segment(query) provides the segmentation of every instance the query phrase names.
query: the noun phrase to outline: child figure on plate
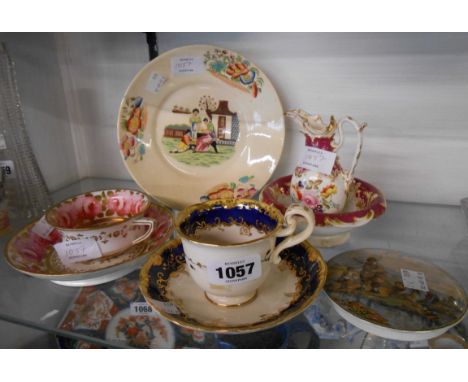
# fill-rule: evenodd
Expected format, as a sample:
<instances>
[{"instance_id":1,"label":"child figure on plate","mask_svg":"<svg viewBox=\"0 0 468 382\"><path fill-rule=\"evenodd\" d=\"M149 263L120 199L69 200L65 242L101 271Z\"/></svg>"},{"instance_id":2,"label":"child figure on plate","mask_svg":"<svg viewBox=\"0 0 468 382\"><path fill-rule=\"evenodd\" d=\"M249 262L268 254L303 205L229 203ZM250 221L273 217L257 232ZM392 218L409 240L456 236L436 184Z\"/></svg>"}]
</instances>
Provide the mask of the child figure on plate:
<instances>
[{"instance_id":1,"label":"child figure on plate","mask_svg":"<svg viewBox=\"0 0 468 382\"><path fill-rule=\"evenodd\" d=\"M199 109L196 108L192 110L192 114L189 120L191 128L191 131L192 139L196 140L197 138L197 132L198 128L201 123L201 119L199 115Z\"/></svg>"},{"instance_id":2,"label":"child figure on plate","mask_svg":"<svg viewBox=\"0 0 468 382\"><path fill-rule=\"evenodd\" d=\"M182 153L190 149L192 149L196 146L192 143L191 133L191 129L187 129L184 133L176 149L169 152L172 153Z\"/></svg>"}]
</instances>

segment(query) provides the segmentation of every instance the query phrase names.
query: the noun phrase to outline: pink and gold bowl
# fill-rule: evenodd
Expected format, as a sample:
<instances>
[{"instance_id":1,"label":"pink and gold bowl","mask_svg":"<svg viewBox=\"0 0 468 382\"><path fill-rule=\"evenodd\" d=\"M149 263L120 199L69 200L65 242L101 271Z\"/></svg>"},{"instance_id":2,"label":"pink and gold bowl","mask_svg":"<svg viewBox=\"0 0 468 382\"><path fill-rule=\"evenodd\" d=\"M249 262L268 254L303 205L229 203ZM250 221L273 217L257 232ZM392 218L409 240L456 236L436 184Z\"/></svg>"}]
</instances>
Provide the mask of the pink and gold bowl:
<instances>
[{"instance_id":1,"label":"pink and gold bowl","mask_svg":"<svg viewBox=\"0 0 468 382\"><path fill-rule=\"evenodd\" d=\"M386 209L386 202L384 196L381 191L369 183L357 178L355 178L350 188L350 191L343 211L338 213L325 213L315 212L316 226L309 240L314 246L321 247L332 247L343 244L349 240L352 230L366 224L382 215ZM290 184L292 176L288 175L272 181L263 188L260 194L260 200L268 204L273 205L283 212L285 211L292 202L290 194Z\"/></svg>"}]
</instances>

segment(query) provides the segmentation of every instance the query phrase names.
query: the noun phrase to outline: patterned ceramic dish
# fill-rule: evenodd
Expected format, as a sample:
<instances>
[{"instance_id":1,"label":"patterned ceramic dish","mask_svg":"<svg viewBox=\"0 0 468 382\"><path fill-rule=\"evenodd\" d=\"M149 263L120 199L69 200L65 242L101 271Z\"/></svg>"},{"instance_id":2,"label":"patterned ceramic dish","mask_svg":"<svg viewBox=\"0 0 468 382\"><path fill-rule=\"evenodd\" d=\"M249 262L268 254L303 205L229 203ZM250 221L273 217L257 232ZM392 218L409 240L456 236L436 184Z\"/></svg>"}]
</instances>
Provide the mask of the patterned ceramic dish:
<instances>
[{"instance_id":1,"label":"patterned ceramic dish","mask_svg":"<svg viewBox=\"0 0 468 382\"><path fill-rule=\"evenodd\" d=\"M315 299L325 283L327 268L319 252L306 242L284 250L281 254L282 261L279 265L272 268L267 279L260 287L256 298L246 304L235 307L222 307L208 301L203 292L195 283L187 272L183 247L179 239L175 239L153 254L141 270L140 277L140 287L147 302L164 317L175 324L193 329L220 333L246 333L269 328L280 324L303 312Z\"/></svg>"},{"instance_id":2,"label":"patterned ceramic dish","mask_svg":"<svg viewBox=\"0 0 468 382\"><path fill-rule=\"evenodd\" d=\"M337 312L345 319L357 327L378 336L394 340L409 341L425 340L439 336L463 320L467 310L468 300L463 288L443 270L430 263L402 255L396 251L380 249L361 249L342 253L328 261L329 272L325 289Z\"/></svg>"},{"instance_id":3,"label":"patterned ceramic dish","mask_svg":"<svg viewBox=\"0 0 468 382\"><path fill-rule=\"evenodd\" d=\"M446 333L438 337L430 339L428 342L429 347L433 349L468 349L468 344L464 338L459 335L448 333Z\"/></svg>"},{"instance_id":4,"label":"patterned ceramic dish","mask_svg":"<svg viewBox=\"0 0 468 382\"><path fill-rule=\"evenodd\" d=\"M173 327L169 322L155 314L149 316L131 315L129 305L133 302L142 302L143 298L138 287L138 273L134 272L127 276L101 286L93 286L82 288L67 310L57 329L100 340L112 341L114 346L145 348L174 348L176 341L176 333ZM58 345L62 348L102 348L102 344L98 345L84 340L77 340L57 335Z\"/></svg>"},{"instance_id":5,"label":"patterned ceramic dish","mask_svg":"<svg viewBox=\"0 0 468 382\"><path fill-rule=\"evenodd\" d=\"M179 209L204 200L228 197L250 197L266 183L276 167L282 152L285 132L283 110L275 89L264 73L254 63L235 52L207 45L193 45L172 50L161 55L146 65L134 78L125 94L120 107L117 129L118 140L123 160L132 177L146 192L172 207Z\"/></svg>"},{"instance_id":6,"label":"patterned ceramic dish","mask_svg":"<svg viewBox=\"0 0 468 382\"><path fill-rule=\"evenodd\" d=\"M115 315L109 323L106 329L106 340L113 341L120 341L130 346L138 348L156 348L167 349L174 348L175 344L175 333L173 328L169 322L157 315L131 315L130 307Z\"/></svg>"},{"instance_id":7,"label":"patterned ceramic dish","mask_svg":"<svg viewBox=\"0 0 468 382\"><path fill-rule=\"evenodd\" d=\"M9 265L19 272L38 278L49 280L60 285L71 286L80 286L95 285L110 281L123 276L140 267L145 262L147 254L153 251L170 239L173 233L173 218L171 210L152 203L144 215L157 221L157 225L149 238L138 244L116 254L100 258L72 264L67 267L63 265L54 249L53 245L61 241L60 233L56 230L52 231L47 239L32 231L38 221L28 225L11 238L6 247L5 256Z\"/></svg>"},{"instance_id":8,"label":"patterned ceramic dish","mask_svg":"<svg viewBox=\"0 0 468 382\"><path fill-rule=\"evenodd\" d=\"M364 225L383 214L386 209L386 202L382 192L372 185L362 180L355 178L350 188L350 192L344 210L339 213L325 213L315 212L316 225L312 234L309 240L314 245L318 247L331 247L343 244L349 239L351 230ZM264 187L260 194L260 200L266 203L274 205L284 213L284 212L292 202L290 195L290 190L291 174L280 178L270 183Z\"/></svg>"}]
</instances>

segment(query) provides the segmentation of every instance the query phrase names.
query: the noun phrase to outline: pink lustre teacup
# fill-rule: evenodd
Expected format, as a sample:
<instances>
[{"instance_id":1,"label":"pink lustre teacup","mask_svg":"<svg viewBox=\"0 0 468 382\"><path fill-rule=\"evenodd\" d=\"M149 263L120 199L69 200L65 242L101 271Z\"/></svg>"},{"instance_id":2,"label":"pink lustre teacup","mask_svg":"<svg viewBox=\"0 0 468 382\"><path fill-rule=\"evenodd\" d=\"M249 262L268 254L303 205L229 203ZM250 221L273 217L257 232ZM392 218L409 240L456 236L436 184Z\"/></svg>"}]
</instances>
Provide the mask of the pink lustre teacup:
<instances>
[{"instance_id":1,"label":"pink lustre teacup","mask_svg":"<svg viewBox=\"0 0 468 382\"><path fill-rule=\"evenodd\" d=\"M155 220L144 216L151 203L147 195L139 191L122 189L112 189L85 193L65 200L47 211L45 217L47 223L57 229L62 235L62 241L68 241L90 239L96 240L103 256L113 254L126 249L148 238L151 234L156 224Z\"/></svg>"},{"instance_id":2,"label":"pink lustre teacup","mask_svg":"<svg viewBox=\"0 0 468 382\"><path fill-rule=\"evenodd\" d=\"M299 204L292 204L286 211L284 217L280 211L274 207L258 201L247 199L220 199L190 206L179 213L176 220L176 230L182 241L188 272L198 286L203 289L208 300L222 306L233 306L243 304L255 298L257 290L266 279L273 264L277 264L281 261L280 252L307 239L313 231L315 220L312 210ZM301 232L295 233L298 217L306 219ZM276 242L277 237L286 237L280 244Z\"/></svg>"}]
</instances>

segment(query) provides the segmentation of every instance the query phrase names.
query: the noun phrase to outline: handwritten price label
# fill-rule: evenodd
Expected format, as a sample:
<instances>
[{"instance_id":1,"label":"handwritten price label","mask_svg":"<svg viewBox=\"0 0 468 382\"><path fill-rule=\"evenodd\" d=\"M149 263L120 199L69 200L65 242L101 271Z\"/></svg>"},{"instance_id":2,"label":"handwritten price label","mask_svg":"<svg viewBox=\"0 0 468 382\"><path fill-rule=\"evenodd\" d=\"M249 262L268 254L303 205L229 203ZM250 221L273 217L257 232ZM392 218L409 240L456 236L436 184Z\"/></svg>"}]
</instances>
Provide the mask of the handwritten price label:
<instances>
[{"instance_id":1,"label":"handwritten price label","mask_svg":"<svg viewBox=\"0 0 468 382\"><path fill-rule=\"evenodd\" d=\"M204 66L203 59L200 55L195 57L175 57L171 59L171 67L173 76L184 75L191 75L200 73L204 71Z\"/></svg>"},{"instance_id":2,"label":"handwritten price label","mask_svg":"<svg viewBox=\"0 0 468 382\"><path fill-rule=\"evenodd\" d=\"M161 88L166 82L166 78L159 74L154 72L155 73L152 73L148 80L145 88L149 91L154 93L158 93Z\"/></svg>"},{"instance_id":3,"label":"handwritten price label","mask_svg":"<svg viewBox=\"0 0 468 382\"><path fill-rule=\"evenodd\" d=\"M56 251L62 262L66 265L82 261L99 258L102 256L98 243L92 239L80 239L82 240L77 240L62 242L55 244L54 247Z\"/></svg>"},{"instance_id":4,"label":"handwritten price label","mask_svg":"<svg viewBox=\"0 0 468 382\"><path fill-rule=\"evenodd\" d=\"M217 285L227 285L240 284L257 279L262 276L261 260L260 255L243 256L236 259L232 259L228 261L224 261L214 262L207 265L208 276L210 283Z\"/></svg>"},{"instance_id":5,"label":"handwritten price label","mask_svg":"<svg viewBox=\"0 0 468 382\"><path fill-rule=\"evenodd\" d=\"M332 169L335 162L336 157L336 153L324 150L318 148L306 146L299 166L304 168L308 170L319 172L327 175L331 174Z\"/></svg>"},{"instance_id":6,"label":"handwritten price label","mask_svg":"<svg viewBox=\"0 0 468 382\"><path fill-rule=\"evenodd\" d=\"M408 288L422 291L427 292L429 291L425 277L424 273L407 269L401 269L402 281L405 287Z\"/></svg>"},{"instance_id":7,"label":"handwritten price label","mask_svg":"<svg viewBox=\"0 0 468 382\"><path fill-rule=\"evenodd\" d=\"M32 227L31 231L45 239L48 239L50 235L54 229L54 227L50 226L46 221L44 216Z\"/></svg>"}]
</instances>

